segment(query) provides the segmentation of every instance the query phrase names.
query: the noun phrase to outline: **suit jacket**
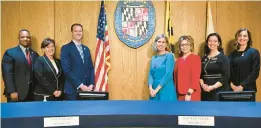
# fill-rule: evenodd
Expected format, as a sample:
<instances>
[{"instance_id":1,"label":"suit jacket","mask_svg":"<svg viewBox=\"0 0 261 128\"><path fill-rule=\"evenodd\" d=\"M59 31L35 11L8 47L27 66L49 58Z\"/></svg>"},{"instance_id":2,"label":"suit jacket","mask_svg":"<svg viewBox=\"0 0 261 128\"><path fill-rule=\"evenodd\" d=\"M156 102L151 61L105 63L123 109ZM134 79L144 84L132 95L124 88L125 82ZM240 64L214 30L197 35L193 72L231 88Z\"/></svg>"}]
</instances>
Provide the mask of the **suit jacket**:
<instances>
[{"instance_id":1,"label":"suit jacket","mask_svg":"<svg viewBox=\"0 0 261 128\"><path fill-rule=\"evenodd\" d=\"M28 92L31 84L33 85L34 80L33 79L33 75L32 70L33 72L33 65L32 68L29 68L28 63L24 54L19 45L17 47L11 48L7 50L6 51L3 56L2 61L2 73L5 86L4 92L4 96L9 97L10 93L15 92L17 92L19 100L21 100L25 99L28 94L33 92ZM34 61L39 55L38 54L38 53L29 48L31 59L32 65Z\"/></svg>"},{"instance_id":2,"label":"suit jacket","mask_svg":"<svg viewBox=\"0 0 261 128\"><path fill-rule=\"evenodd\" d=\"M257 91L256 82L257 79L259 75L260 69L260 54L258 50L249 46L244 50L245 51L240 52L236 50L232 52L229 56L230 62L230 72L231 70L230 78L230 82L234 82L232 83L237 86L239 85L243 86L243 91Z\"/></svg>"},{"instance_id":3,"label":"suit jacket","mask_svg":"<svg viewBox=\"0 0 261 128\"><path fill-rule=\"evenodd\" d=\"M47 56L41 56L37 58L36 59L34 63L34 74L36 81L35 80L34 93L36 95L47 95L52 96L54 92L54 91L58 90L63 91L64 83L64 76L62 70L61 63L60 65L60 60L55 58L55 62L58 69L58 73L56 73L56 71L53 65Z\"/></svg>"},{"instance_id":4,"label":"suit jacket","mask_svg":"<svg viewBox=\"0 0 261 128\"><path fill-rule=\"evenodd\" d=\"M62 45L61 52L61 58L60 56L63 71L64 71L66 81L65 82L65 93L68 94L76 94L77 89L80 85L82 83L88 86L92 84L93 86L94 84L94 69L91 57L89 48L87 46L83 45L82 45L84 56L84 64L81 58L80 54L74 42L72 40L71 42L63 46Z\"/></svg>"}]
</instances>

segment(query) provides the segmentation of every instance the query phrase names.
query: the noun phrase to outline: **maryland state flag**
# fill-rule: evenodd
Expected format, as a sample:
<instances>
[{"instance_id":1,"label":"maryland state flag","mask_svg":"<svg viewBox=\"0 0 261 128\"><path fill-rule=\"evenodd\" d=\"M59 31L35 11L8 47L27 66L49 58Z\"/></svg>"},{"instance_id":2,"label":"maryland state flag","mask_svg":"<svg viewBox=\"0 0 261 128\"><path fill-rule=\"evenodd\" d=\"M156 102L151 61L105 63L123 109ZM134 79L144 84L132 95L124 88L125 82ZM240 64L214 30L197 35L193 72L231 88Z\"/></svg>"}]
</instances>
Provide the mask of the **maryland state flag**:
<instances>
[{"instance_id":1,"label":"maryland state flag","mask_svg":"<svg viewBox=\"0 0 261 128\"><path fill-rule=\"evenodd\" d=\"M166 4L165 10L166 8L165 13L165 36L166 34L169 40L172 53L174 53L174 33L173 31L172 22L170 14L171 14L171 10L170 1L166 1L166 2L165 6Z\"/></svg>"}]
</instances>

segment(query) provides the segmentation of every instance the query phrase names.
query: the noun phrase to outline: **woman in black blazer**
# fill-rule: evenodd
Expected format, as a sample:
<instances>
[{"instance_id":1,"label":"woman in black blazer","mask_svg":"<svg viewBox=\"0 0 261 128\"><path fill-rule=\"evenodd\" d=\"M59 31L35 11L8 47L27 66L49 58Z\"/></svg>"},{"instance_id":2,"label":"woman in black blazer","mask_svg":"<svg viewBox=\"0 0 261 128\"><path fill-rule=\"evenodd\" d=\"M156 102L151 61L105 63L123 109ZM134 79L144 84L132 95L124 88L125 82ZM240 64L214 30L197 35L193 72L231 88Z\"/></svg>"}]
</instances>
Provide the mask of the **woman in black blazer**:
<instances>
[{"instance_id":1,"label":"woman in black blazer","mask_svg":"<svg viewBox=\"0 0 261 128\"><path fill-rule=\"evenodd\" d=\"M64 85L64 76L62 71L61 64L59 59L55 58L55 41L49 38L45 38L47 39L44 39L41 45L42 50L44 51L44 55L37 58L34 63L34 75L36 79L36 83L34 87L34 100L37 101L51 101L62 100L61 96L62 96L63 89Z\"/></svg>"},{"instance_id":2,"label":"woman in black blazer","mask_svg":"<svg viewBox=\"0 0 261 128\"><path fill-rule=\"evenodd\" d=\"M257 91L256 85L256 81L259 75L260 69L260 54L258 50L252 47L252 39L251 34L249 30L245 28L238 30L235 36L236 41L237 49L230 53L229 58L231 62L231 68L230 85L231 89L235 92L246 91Z\"/></svg>"}]
</instances>

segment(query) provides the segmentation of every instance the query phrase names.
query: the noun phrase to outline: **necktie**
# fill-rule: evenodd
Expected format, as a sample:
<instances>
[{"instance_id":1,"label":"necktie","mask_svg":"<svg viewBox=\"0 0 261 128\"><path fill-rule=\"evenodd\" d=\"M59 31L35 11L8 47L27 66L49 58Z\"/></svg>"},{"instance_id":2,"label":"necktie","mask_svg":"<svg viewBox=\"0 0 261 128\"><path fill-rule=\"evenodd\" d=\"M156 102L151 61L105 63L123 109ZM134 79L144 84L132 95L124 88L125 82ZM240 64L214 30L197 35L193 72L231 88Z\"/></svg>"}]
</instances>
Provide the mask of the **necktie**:
<instances>
[{"instance_id":1,"label":"necktie","mask_svg":"<svg viewBox=\"0 0 261 128\"><path fill-rule=\"evenodd\" d=\"M26 59L28 63L29 67L31 67L31 61L30 52L27 48L25 52L26 52Z\"/></svg>"},{"instance_id":2,"label":"necktie","mask_svg":"<svg viewBox=\"0 0 261 128\"><path fill-rule=\"evenodd\" d=\"M80 45L77 45L81 58L84 64L84 55L81 43Z\"/></svg>"}]
</instances>

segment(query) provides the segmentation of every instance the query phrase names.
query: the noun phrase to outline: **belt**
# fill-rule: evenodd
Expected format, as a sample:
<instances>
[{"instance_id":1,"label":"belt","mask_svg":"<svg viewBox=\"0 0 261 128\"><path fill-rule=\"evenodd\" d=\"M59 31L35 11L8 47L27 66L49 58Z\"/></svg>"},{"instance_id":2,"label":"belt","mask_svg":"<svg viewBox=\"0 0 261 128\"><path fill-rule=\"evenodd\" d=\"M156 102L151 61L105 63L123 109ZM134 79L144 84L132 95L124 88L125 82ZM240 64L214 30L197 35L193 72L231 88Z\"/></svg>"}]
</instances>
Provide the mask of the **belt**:
<instances>
[{"instance_id":1,"label":"belt","mask_svg":"<svg viewBox=\"0 0 261 128\"><path fill-rule=\"evenodd\" d=\"M203 78L222 78L222 74L212 74L210 75L203 75Z\"/></svg>"}]
</instances>

